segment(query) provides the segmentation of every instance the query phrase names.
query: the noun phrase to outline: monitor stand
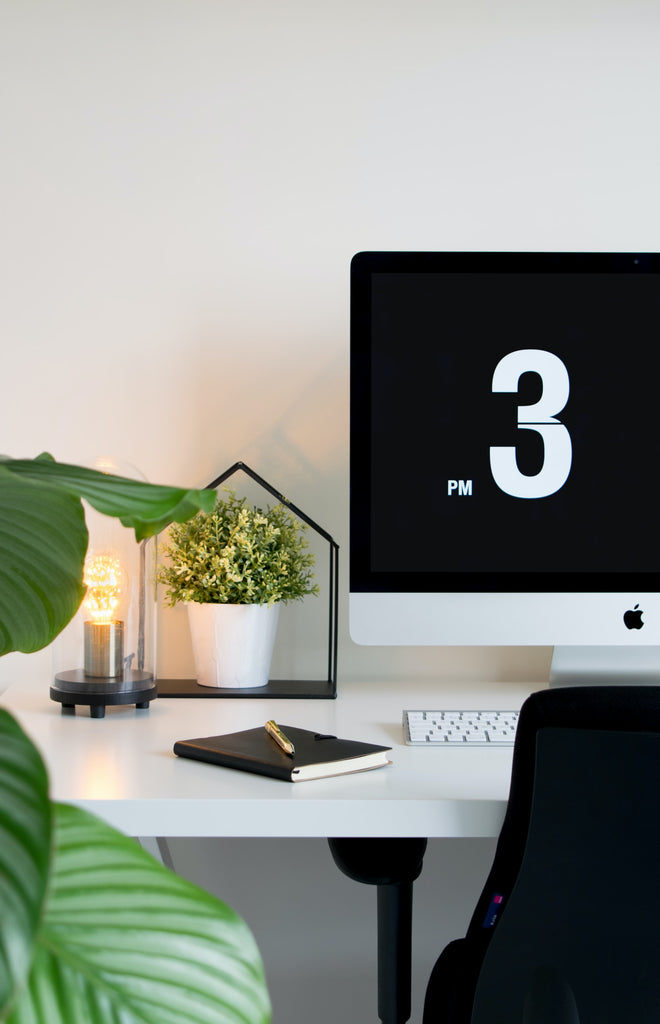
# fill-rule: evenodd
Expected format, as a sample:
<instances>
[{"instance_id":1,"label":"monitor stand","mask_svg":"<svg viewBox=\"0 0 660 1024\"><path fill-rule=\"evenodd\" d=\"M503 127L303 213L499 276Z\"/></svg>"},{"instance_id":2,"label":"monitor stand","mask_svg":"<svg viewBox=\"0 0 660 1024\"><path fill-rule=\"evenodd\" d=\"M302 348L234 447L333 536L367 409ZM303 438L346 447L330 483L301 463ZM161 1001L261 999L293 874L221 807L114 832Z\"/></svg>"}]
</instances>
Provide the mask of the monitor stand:
<instances>
[{"instance_id":1,"label":"monitor stand","mask_svg":"<svg viewBox=\"0 0 660 1024\"><path fill-rule=\"evenodd\" d=\"M550 673L550 687L619 684L660 684L660 646L554 646Z\"/></svg>"}]
</instances>

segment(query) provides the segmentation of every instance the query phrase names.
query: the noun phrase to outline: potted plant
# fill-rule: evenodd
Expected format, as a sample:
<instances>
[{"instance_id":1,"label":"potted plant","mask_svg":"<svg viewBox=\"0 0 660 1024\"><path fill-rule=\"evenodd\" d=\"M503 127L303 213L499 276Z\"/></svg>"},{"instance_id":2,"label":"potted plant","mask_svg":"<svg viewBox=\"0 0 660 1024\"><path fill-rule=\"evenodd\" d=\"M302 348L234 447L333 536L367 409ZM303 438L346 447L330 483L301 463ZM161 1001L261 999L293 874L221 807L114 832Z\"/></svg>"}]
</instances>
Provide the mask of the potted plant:
<instances>
[{"instance_id":1,"label":"potted plant","mask_svg":"<svg viewBox=\"0 0 660 1024\"><path fill-rule=\"evenodd\" d=\"M161 568L158 579L167 586L167 598L170 605L184 603L188 610L197 678L200 685L226 687L261 687L267 683L280 605L319 592L313 581L314 556L309 551L304 531L308 528L281 503L265 509L253 506L230 490L226 497L219 497L212 511L201 511L185 523L172 524L169 531L169 542L164 551L167 561Z\"/></svg>"},{"instance_id":2,"label":"potted plant","mask_svg":"<svg viewBox=\"0 0 660 1024\"><path fill-rule=\"evenodd\" d=\"M0 1019L8 1024L70 1024L73 1020L97 1024L235 1024L266 1024L271 1016L261 960L252 935L238 915L214 897L162 867L134 841L79 808L50 801L47 774L38 751L11 715L0 710ZM81 496L99 511L117 517L141 539L214 504L212 492L161 487L55 462L47 455L33 460L0 460L0 653L37 650L48 645L74 615L84 592L82 575L88 539Z\"/></svg>"}]
</instances>

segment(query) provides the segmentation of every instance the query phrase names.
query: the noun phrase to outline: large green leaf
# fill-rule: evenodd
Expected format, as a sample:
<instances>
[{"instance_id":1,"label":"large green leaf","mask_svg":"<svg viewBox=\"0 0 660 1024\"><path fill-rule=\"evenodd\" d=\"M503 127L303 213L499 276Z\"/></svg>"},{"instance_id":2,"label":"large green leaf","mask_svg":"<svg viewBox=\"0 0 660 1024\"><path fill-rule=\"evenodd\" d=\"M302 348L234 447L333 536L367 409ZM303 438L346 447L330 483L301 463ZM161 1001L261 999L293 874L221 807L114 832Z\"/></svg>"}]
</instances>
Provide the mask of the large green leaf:
<instances>
[{"instance_id":1,"label":"large green leaf","mask_svg":"<svg viewBox=\"0 0 660 1024\"><path fill-rule=\"evenodd\" d=\"M78 808L55 804L56 840L51 891L47 903L28 989L8 1019L9 1024L116 1024L264 1024L269 1018L269 1003L259 954L247 925L225 904L159 865L132 840Z\"/></svg>"},{"instance_id":2,"label":"large green leaf","mask_svg":"<svg viewBox=\"0 0 660 1024\"><path fill-rule=\"evenodd\" d=\"M13 651L31 652L46 646L66 625L76 612L85 591L82 581L82 571L88 540L83 507L79 499L47 483L38 483L4 471L4 464L0 462L0 655Z\"/></svg>"},{"instance_id":3,"label":"large green leaf","mask_svg":"<svg viewBox=\"0 0 660 1024\"><path fill-rule=\"evenodd\" d=\"M132 840L79 808L49 803L45 768L34 745L7 712L0 710L0 1020L12 1024L266 1024L271 1015L260 955L245 923L225 904L163 867ZM51 843L51 808L54 812L54 835Z\"/></svg>"},{"instance_id":4,"label":"large green leaf","mask_svg":"<svg viewBox=\"0 0 660 1024\"><path fill-rule=\"evenodd\" d=\"M54 485L65 493L84 498L100 512L120 519L123 525L134 528L137 541L156 534L172 522L184 522L201 509L210 512L215 504L216 494L206 489L185 489L152 484L73 465L55 462L46 452L36 459L24 460L2 459L0 469L36 482Z\"/></svg>"},{"instance_id":5,"label":"large green leaf","mask_svg":"<svg viewBox=\"0 0 660 1024\"><path fill-rule=\"evenodd\" d=\"M13 460L0 457L0 655L13 651L32 652L48 645L73 617L83 596L82 573L88 538L81 498L85 498L97 511L119 518L123 524L134 529L138 540L156 533L171 522L185 521L200 509L211 510L215 502L215 492L207 490L192 490L159 486L56 462L48 455L32 460Z\"/></svg>"},{"instance_id":6,"label":"large green leaf","mask_svg":"<svg viewBox=\"0 0 660 1024\"><path fill-rule=\"evenodd\" d=\"M5 710L0 710L0 1019L4 1019L2 1010L10 1004L17 989L23 988L30 969L33 948L49 873L51 826L51 813L46 772L39 753L13 718Z\"/></svg>"}]
</instances>

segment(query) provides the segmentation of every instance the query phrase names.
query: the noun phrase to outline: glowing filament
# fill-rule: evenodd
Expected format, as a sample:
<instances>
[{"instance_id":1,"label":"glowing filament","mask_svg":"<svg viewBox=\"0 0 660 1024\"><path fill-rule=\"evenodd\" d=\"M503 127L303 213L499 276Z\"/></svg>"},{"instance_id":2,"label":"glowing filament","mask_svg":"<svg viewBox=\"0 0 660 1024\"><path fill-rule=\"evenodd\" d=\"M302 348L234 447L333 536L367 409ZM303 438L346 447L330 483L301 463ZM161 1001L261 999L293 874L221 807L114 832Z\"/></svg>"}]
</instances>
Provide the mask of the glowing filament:
<instances>
[{"instance_id":1,"label":"glowing filament","mask_svg":"<svg viewBox=\"0 0 660 1024\"><path fill-rule=\"evenodd\" d=\"M83 581L87 587L87 591L83 603L93 622L111 622L121 597L122 589L122 570L119 561L111 555L100 555L89 558L86 562L84 570Z\"/></svg>"}]
</instances>

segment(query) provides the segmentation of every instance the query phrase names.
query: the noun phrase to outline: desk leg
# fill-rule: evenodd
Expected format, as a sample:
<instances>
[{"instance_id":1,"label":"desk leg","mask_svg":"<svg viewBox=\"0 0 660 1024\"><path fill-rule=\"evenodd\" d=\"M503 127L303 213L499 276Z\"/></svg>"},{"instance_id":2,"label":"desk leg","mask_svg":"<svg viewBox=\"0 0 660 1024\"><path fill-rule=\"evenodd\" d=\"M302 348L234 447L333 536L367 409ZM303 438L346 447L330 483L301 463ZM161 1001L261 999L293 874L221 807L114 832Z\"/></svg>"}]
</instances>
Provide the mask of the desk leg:
<instances>
[{"instance_id":1,"label":"desk leg","mask_svg":"<svg viewBox=\"0 0 660 1024\"><path fill-rule=\"evenodd\" d=\"M162 837L138 837L137 840L142 847L164 866L174 871L173 861L171 855L168 844L167 839Z\"/></svg>"}]
</instances>

